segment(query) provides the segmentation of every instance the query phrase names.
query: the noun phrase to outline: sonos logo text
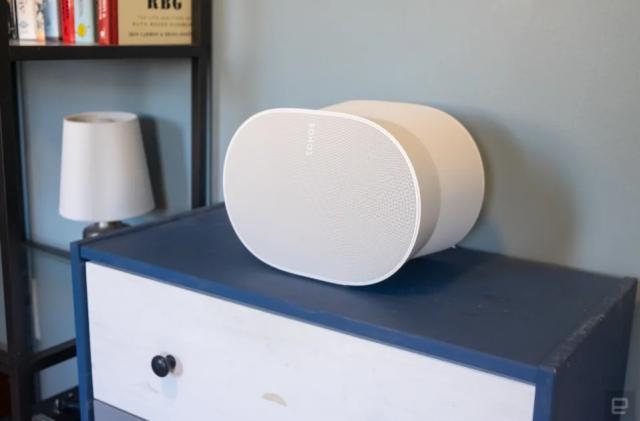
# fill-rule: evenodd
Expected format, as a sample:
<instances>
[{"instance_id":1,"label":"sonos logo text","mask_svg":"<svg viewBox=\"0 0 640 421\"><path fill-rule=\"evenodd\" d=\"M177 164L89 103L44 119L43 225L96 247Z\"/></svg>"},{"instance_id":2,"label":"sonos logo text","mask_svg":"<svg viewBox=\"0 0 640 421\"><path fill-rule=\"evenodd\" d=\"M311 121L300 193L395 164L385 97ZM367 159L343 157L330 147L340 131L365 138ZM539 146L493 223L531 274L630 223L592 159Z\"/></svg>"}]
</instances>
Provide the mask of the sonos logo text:
<instances>
[{"instance_id":1,"label":"sonos logo text","mask_svg":"<svg viewBox=\"0 0 640 421\"><path fill-rule=\"evenodd\" d=\"M307 129L307 139L305 151L305 155L310 157L313 153L314 144L315 140L316 124L314 123L309 123Z\"/></svg>"}]
</instances>

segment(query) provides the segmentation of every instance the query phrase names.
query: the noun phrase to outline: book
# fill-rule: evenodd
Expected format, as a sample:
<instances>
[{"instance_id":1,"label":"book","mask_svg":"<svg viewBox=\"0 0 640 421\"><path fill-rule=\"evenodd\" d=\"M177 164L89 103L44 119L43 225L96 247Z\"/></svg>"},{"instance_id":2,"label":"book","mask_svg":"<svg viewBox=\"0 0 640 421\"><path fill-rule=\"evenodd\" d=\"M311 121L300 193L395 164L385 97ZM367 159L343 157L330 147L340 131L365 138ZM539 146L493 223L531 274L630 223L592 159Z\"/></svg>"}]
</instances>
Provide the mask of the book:
<instances>
[{"instance_id":1,"label":"book","mask_svg":"<svg viewBox=\"0 0 640 421\"><path fill-rule=\"evenodd\" d=\"M61 26L62 38L63 42L68 43L75 43L75 35L74 12L74 0L60 0L60 10Z\"/></svg>"},{"instance_id":2,"label":"book","mask_svg":"<svg viewBox=\"0 0 640 421\"><path fill-rule=\"evenodd\" d=\"M192 0L118 0L118 40L120 45L151 45L174 44L190 44L192 40Z\"/></svg>"},{"instance_id":3,"label":"book","mask_svg":"<svg viewBox=\"0 0 640 421\"><path fill-rule=\"evenodd\" d=\"M73 0L75 31L75 43L94 43L95 41L94 11L95 12L94 0Z\"/></svg>"},{"instance_id":4,"label":"book","mask_svg":"<svg viewBox=\"0 0 640 421\"><path fill-rule=\"evenodd\" d=\"M39 41L44 41L46 37L45 29L44 8L44 0L34 0L35 15L36 27L36 39Z\"/></svg>"},{"instance_id":5,"label":"book","mask_svg":"<svg viewBox=\"0 0 640 421\"><path fill-rule=\"evenodd\" d=\"M16 10L18 34L19 39L28 40L37 40L41 41L45 39L44 29L43 5L42 0L16 0Z\"/></svg>"},{"instance_id":6,"label":"book","mask_svg":"<svg viewBox=\"0 0 640 421\"><path fill-rule=\"evenodd\" d=\"M60 26L59 0L44 0L44 21L45 37L48 39L60 39L61 35Z\"/></svg>"},{"instance_id":7,"label":"book","mask_svg":"<svg viewBox=\"0 0 640 421\"><path fill-rule=\"evenodd\" d=\"M17 24L16 9L14 0L6 0L7 4L7 9L5 9L9 11L9 25L8 30L9 28L8 36L9 34L9 39L18 39Z\"/></svg>"},{"instance_id":8,"label":"book","mask_svg":"<svg viewBox=\"0 0 640 421\"><path fill-rule=\"evenodd\" d=\"M97 0L97 11L98 43L102 45L118 45L117 6L117 0Z\"/></svg>"}]
</instances>

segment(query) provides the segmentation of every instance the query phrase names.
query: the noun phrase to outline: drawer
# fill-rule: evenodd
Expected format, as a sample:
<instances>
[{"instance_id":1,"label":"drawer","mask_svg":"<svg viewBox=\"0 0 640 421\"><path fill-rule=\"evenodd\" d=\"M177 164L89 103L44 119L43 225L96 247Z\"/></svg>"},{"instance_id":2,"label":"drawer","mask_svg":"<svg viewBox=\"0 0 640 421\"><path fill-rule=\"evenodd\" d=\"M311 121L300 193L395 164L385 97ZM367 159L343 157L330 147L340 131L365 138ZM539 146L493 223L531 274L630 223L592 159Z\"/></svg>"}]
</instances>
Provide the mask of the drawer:
<instances>
[{"instance_id":1,"label":"drawer","mask_svg":"<svg viewBox=\"0 0 640 421\"><path fill-rule=\"evenodd\" d=\"M267 420L310 420L355 421L359 420L532 421L535 390L534 385L338 332L92 263L87 263L86 270L91 361L94 398L116 408L139 417L152 420L177 420L206 419L241 421ZM152 356L171 353L177 360L175 372L161 379L150 368Z\"/></svg>"}]
</instances>

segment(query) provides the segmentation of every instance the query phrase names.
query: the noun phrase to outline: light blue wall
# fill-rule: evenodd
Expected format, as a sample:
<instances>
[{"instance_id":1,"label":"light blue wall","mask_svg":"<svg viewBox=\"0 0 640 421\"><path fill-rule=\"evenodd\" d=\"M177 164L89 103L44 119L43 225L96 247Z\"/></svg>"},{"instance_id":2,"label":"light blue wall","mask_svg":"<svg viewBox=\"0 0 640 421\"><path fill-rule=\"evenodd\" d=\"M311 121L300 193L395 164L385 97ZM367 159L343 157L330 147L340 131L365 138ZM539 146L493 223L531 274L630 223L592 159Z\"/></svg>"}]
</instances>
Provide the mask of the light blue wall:
<instances>
[{"instance_id":1,"label":"light blue wall","mask_svg":"<svg viewBox=\"0 0 640 421\"><path fill-rule=\"evenodd\" d=\"M73 113L96 110L119 110L137 113L141 118L146 148L159 209L145 219L174 213L188 209L190 201L190 66L187 60L125 60L121 61L90 61L34 62L25 63L21 69L21 85L24 134L30 234L35 241L63 248L67 247L69 242L80 238L84 224L63 219L58 213L58 191L62 126L63 116ZM74 337L70 271L68 263L42 253L33 253L30 260L32 292L35 310L36 348L41 349ZM41 375L41 388L45 396L76 383L74 362L70 361L48 370Z\"/></svg>"},{"instance_id":2,"label":"light blue wall","mask_svg":"<svg viewBox=\"0 0 640 421\"><path fill-rule=\"evenodd\" d=\"M236 127L251 114L271 106L319 107L349 99L385 99L435 105L458 117L476 138L487 166L488 192L482 217L464 245L472 247L613 274L640 276L640 54L640 3L636 0L572 0L556 1L510 0L322 0L223 0L215 2L214 21L214 173L218 174L215 197L220 198L219 175L224 151ZM629 388L639 389L640 322L636 322L629 376Z\"/></svg>"}]
</instances>

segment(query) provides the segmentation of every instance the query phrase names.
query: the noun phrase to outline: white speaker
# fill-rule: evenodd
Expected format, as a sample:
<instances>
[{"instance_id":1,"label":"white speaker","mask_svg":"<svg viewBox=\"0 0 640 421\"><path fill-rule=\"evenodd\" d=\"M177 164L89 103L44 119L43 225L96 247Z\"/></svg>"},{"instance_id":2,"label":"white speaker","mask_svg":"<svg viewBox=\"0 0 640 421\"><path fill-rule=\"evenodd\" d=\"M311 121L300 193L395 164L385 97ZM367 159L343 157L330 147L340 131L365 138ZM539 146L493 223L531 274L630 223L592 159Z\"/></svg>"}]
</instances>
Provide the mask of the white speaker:
<instances>
[{"instance_id":1,"label":"white speaker","mask_svg":"<svg viewBox=\"0 0 640 421\"><path fill-rule=\"evenodd\" d=\"M469 133L456 119L442 111L422 105L377 101L350 101L319 110L297 109L271 109L256 114L243 123L232 138L226 155L223 172L223 189L228 214L235 232L248 250L265 263L285 271L315 279L345 285L366 285L379 282L394 274L407 260L454 246L466 236L477 219L484 197L484 177L482 161L476 145Z\"/></svg>"}]
</instances>

